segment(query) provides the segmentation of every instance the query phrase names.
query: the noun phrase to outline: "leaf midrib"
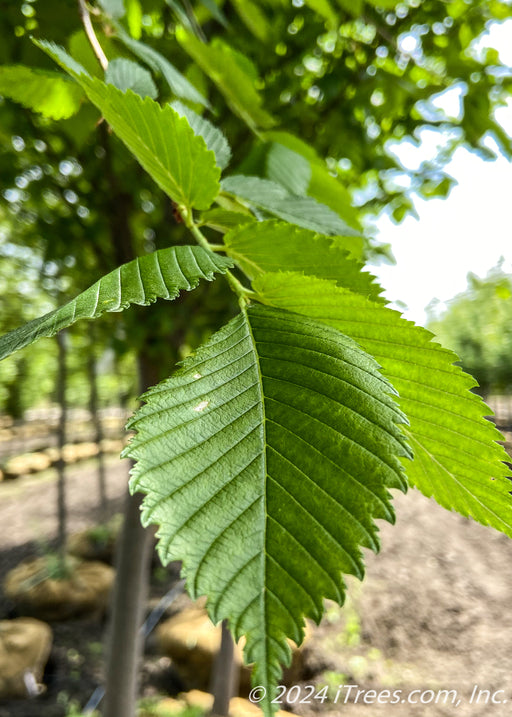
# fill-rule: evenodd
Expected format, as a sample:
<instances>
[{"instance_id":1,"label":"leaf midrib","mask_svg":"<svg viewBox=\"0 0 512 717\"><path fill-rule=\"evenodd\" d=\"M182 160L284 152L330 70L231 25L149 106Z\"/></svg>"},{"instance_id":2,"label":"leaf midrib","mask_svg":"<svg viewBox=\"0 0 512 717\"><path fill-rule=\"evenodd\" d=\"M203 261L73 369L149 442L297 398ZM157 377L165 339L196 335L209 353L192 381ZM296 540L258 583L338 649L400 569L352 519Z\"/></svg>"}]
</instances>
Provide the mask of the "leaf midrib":
<instances>
[{"instance_id":1,"label":"leaf midrib","mask_svg":"<svg viewBox=\"0 0 512 717\"><path fill-rule=\"evenodd\" d=\"M266 418L264 399L263 382L263 378L260 365L256 342L246 307L243 311L249 335L253 349L254 361L257 377L257 387L260 405L263 461L263 500L262 504L263 508L263 524L264 526L262 539L263 549L263 561L262 559L263 572L261 584L264 586L261 595L261 610L263 619L262 621L265 627L264 648L264 658L263 663L265 667L266 686L270 685L270 680L268 671L270 663L268 656L269 651L268 644L266 582L266 565L268 556L267 545L267 525L269 517L267 506L267 480L268 476L267 461Z\"/></svg>"}]
</instances>

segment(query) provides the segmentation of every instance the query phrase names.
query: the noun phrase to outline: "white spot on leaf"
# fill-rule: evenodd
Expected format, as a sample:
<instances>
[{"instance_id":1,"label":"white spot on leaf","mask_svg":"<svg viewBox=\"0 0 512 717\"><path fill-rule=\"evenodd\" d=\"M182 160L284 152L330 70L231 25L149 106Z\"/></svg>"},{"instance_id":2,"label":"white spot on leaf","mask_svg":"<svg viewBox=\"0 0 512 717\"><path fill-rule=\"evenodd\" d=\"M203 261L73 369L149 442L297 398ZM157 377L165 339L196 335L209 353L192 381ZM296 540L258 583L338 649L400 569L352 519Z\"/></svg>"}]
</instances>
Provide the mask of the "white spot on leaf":
<instances>
[{"instance_id":1,"label":"white spot on leaf","mask_svg":"<svg viewBox=\"0 0 512 717\"><path fill-rule=\"evenodd\" d=\"M209 404L209 401L205 400L202 400L198 405L193 408L194 411L199 412L203 411Z\"/></svg>"}]
</instances>

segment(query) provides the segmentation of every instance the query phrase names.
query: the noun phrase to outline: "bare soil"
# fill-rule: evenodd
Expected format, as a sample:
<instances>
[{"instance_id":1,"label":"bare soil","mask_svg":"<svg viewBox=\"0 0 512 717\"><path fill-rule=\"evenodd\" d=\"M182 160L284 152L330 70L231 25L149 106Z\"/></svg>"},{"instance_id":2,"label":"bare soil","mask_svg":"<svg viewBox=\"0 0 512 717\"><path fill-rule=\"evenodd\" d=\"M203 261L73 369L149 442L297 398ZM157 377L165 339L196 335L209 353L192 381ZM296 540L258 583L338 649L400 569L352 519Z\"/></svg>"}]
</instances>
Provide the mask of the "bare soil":
<instances>
[{"instance_id":1,"label":"bare soil","mask_svg":"<svg viewBox=\"0 0 512 717\"><path fill-rule=\"evenodd\" d=\"M397 525L381 524L382 548L380 555L367 554L367 575L363 584L350 580L349 599L343 610L330 604L321 627L315 628L305 650L305 665L302 685L328 686L329 697L338 703L309 699L305 690L301 694L306 703L282 705L303 715L321 711L323 715L343 714L348 717L417 715L423 717L451 715L504 717L512 712L512 541L502 535L444 510L412 489L407 496L396 495ZM83 707L101 679L101 655L105 627L96 620L77 620L54 625L54 648L47 672L48 692L35 700L0 705L0 717L62 717L72 701ZM39 553L43 542L51 543L56 531L56 483L53 471L0 485L0 578L22 559ZM94 466L93 461L69 469L68 500L73 530L94 524L97 513ZM167 661L148 653L144 663L142 691L147 695L158 691L173 694L183 688ZM110 513L121 512L127 484L127 464L109 458L108 492ZM152 590L153 601L165 592L177 575L159 570L154 575ZM469 703L475 685L496 695L494 705L483 693L478 703ZM14 608L0 592L0 619L14 615ZM458 706L437 697L437 690L457 690ZM345 703L348 683L375 692L361 693L354 703L355 687ZM402 690L397 703L391 704L393 690ZM415 703L407 703L408 694Z\"/></svg>"}]
</instances>

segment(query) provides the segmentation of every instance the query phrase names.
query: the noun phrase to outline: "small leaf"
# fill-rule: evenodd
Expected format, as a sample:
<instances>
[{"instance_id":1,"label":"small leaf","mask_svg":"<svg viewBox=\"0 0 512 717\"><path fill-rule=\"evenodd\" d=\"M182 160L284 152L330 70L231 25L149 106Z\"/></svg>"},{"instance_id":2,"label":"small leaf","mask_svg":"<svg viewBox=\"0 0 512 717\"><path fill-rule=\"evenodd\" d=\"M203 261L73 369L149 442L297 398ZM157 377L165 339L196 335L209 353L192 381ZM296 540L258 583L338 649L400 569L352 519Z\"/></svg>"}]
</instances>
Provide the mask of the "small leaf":
<instances>
[{"instance_id":1,"label":"small leaf","mask_svg":"<svg viewBox=\"0 0 512 717\"><path fill-rule=\"evenodd\" d=\"M209 210L201 214L200 221L201 225L208 226L220 232L224 233L235 227L245 224L257 221L253 215L240 212L231 211L227 209L218 208Z\"/></svg>"},{"instance_id":2,"label":"small leaf","mask_svg":"<svg viewBox=\"0 0 512 717\"><path fill-rule=\"evenodd\" d=\"M358 213L352 202L351 194L339 179L331 175L326 165L325 159L319 156L314 148L288 132L280 131L271 131L264 134L266 139L291 150L308 160L311 168L311 174L307 194L334 210L349 226L359 231L362 229Z\"/></svg>"},{"instance_id":3,"label":"small leaf","mask_svg":"<svg viewBox=\"0 0 512 717\"><path fill-rule=\"evenodd\" d=\"M336 238L320 235L308 230L295 227L289 224L275 221L265 221L243 226L232 231L224 237L228 254L235 260L250 279L267 272L278 272L284 268L288 271L299 272L316 277L335 281L339 285L377 301L382 290L370 273L363 271L363 264L351 258L346 250L336 244Z\"/></svg>"},{"instance_id":4,"label":"small leaf","mask_svg":"<svg viewBox=\"0 0 512 717\"><path fill-rule=\"evenodd\" d=\"M105 83L113 85L123 92L129 89L144 98L148 96L155 100L158 94L156 86L149 72L136 63L123 58L119 58L110 61L105 74Z\"/></svg>"},{"instance_id":5,"label":"small leaf","mask_svg":"<svg viewBox=\"0 0 512 717\"><path fill-rule=\"evenodd\" d=\"M361 347L375 358L399 394L398 402L411 424L407 429L415 459L406 468L410 483L445 507L512 536L512 509L511 484L504 461L508 460L505 450L496 442L503 439L493 424L484 418L492 412L478 396L469 390L475 385L474 379L453 364L459 357L432 341L432 333L400 317L400 313L337 286L332 282L291 273L266 274L257 278L253 285L261 300L272 306L284 308L326 323L351 336Z\"/></svg>"},{"instance_id":6,"label":"small leaf","mask_svg":"<svg viewBox=\"0 0 512 717\"><path fill-rule=\"evenodd\" d=\"M189 30L193 32L195 28L191 18L184 8L179 0L165 0L166 4L172 9L175 14L178 21L180 23Z\"/></svg>"},{"instance_id":7,"label":"small leaf","mask_svg":"<svg viewBox=\"0 0 512 717\"><path fill-rule=\"evenodd\" d=\"M123 0L99 0L99 3L105 12L113 18L122 18L125 13L125 8Z\"/></svg>"},{"instance_id":8,"label":"small leaf","mask_svg":"<svg viewBox=\"0 0 512 717\"><path fill-rule=\"evenodd\" d=\"M100 110L112 128L158 185L177 203L200 209L208 209L218 193L220 172L215 163L215 154L208 150L203 139L195 135L186 119L182 118L169 106L162 107L148 97L143 99L129 90L125 93L88 75L64 50L51 43L42 41L35 43L71 74L83 88L89 98Z\"/></svg>"},{"instance_id":9,"label":"small leaf","mask_svg":"<svg viewBox=\"0 0 512 717\"><path fill-rule=\"evenodd\" d=\"M232 0L232 3L238 15L249 31L262 43L267 43L272 34L272 29L267 18L258 5L250 0Z\"/></svg>"},{"instance_id":10,"label":"small leaf","mask_svg":"<svg viewBox=\"0 0 512 717\"><path fill-rule=\"evenodd\" d=\"M172 93L178 97L201 105L205 107L210 107L208 101L181 72L176 69L165 57L145 43L139 42L128 35L120 25L116 25L116 37L135 55L149 66L155 73L161 73L168 85Z\"/></svg>"},{"instance_id":11,"label":"small leaf","mask_svg":"<svg viewBox=\"0 0 512 717\"><path fill-rule=\"evenodd\" d=\"M0 360L20 349L43 337L50 337L82 318L94 319L106 312L116 312L124 310L131 304L147 305L161 298L171 300L176 298L181 290L193 290L201 279L212 280L215 272L224 273L232 264L229 260L206 251L200 247L178 246L157 251L139 258L122 266L103 277L92 286L66 305L30 322L0 338Z\"/></svg>"},{"instance_id":12,"label":"small leaf","mask_svg":"<svg viewBox=\"0 0 512 717\"><path fill-rule=\"evenodd\" d=\"M235 55L227 45L221 44L216 46L205 44L183 29L178 27L176 31L176 37L183 48L201 68L206 75L213 81L235 113L250 127L254 129L260 127L264 129L274 125L274 119L262 109L262 99L255 88L253 80L239 64Z\"/></svg>"},{"instance_id":13,"label":"small leaf","mask_svg":"<svg viewBox=\"0 0 512 717\"><path fill-rule=\"evenodd\" d=\"M142 22L143 14L140 0L125 0L126 12L126 20L131 37L136 41L140 39L142 30Z\"/></svg>"},{"instance_id":14,"label":"small leaf","mask_svg":"<svg viewBox=\"0 0 512 717\"><path fill-rule=\"evenodd\" d=\"M316 13L324 18L332 28L336 28L339 24L339 19L337 13L333 9L329 1L330 0L305 0L305 4L311 8Z\"/></svg>"},{"instance_id":15,"label":"small leaf","mask_svg":"<svg viewBox=\"0 0 512 717\"><path fill-rule=\"evenodd\" d=\"M221 8L216 4L215 0L200 0L202 5L207 8L211 15L225 27L228 27L228 23L225 15Z\"/></svg>"},{"instance_id":16,"label":"small leaf","mask_svg":"<svg viewBox=\"0 0 512 717\"><path fill-rule=\"evenodd\" d=\"M0 66L0 95L11 99L29 109L56 120L69 118L79 111L84 94L83 90L62 73L33 69L22 65Z\"/></svg>"},{"instance_id":17,"label":"small leaf","mask_svg":"<svg viewBox=\"0 0 512 717\"><path fill-rule=\"evenodd\" d=\"M307 195L312 173L310 162L304 157L290 149L280 144L273 143L267 155L266 162L266 171L268 179L282 185L289 193L301 196Z\"/></svg>"},{"instance_id":18,"label":"small leaf","mask_svg":"<svg viewBox=\"0 0 512 717\"><path fill-rule=\"evenodd\" d=\"M227 140L221 131L210 122L179 101L175 101L170 104L176 112L181 116L186 118L195 133L203 138L209 150L213 151L216 157L218 167L223 170L227 167L231 158L231 150Z\"/></svg>"},{"instance_id":19,"label":"small leaf","mask_svg":"<svg viewBox=\"0 0 512 717\"><path fill-rule=\"evenodd\" d=\"M271 214L293 224L327 235L335 235L358 236L357 232L349 226L334 212L329 208L310 197L299 197L288 193L285 188L274 182L256 177L240 175L234 175L224 179L222 183L222 190L241 198Z\"/></svg>"},{"instance_id":20,"label":"small leaf","mask_svg":"<svg viewBox=\"0 0 512 717\"><path fill-rule=\"evenodd\" d=\"M398 456L409 455L398 424L404 420L389 394L390 386L379 374L375 363L348 338L332 328L288 312L254 304L219 331L172 377L144 394L145 403L128 425L137 432L124 454L136 460L129 489L144 492L143 523L158 523L159 553L164 563L180 558L190 596L208 595L208 611L214 622L227 618L236 639L246 636L245 660L254 664L253 684L265 687L268 695L261 705L269 716L282 663L289 664L291 653L287 638L302 642L305 616L320 621L324 597L343 602L345 588L341 573L363 576L362 546L378 549L376 518L394 519L388 487L406 489Z\"/></svg>"}]
</instances>

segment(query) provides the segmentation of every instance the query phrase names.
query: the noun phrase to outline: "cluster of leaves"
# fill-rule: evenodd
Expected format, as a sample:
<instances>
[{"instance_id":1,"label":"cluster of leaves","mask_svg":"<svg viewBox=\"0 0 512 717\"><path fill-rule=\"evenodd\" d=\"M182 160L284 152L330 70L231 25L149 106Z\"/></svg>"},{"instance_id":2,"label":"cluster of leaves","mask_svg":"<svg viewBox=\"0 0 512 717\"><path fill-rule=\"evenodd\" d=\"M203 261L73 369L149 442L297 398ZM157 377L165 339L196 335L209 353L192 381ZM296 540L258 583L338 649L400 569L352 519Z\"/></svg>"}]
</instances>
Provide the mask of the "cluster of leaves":
<instances>
[{"instance_id":1,"label":"cluster of leaves","mask_svg":"<svg viewBox=\"0 0 512 717\"><path fill-rule=\"evenodd\" d=\"M494 118L493 111L510 94L510 69L503 66L496 51L478 49L475 42L491 21L503 21L512 16L509 2L490 0L476 4L459 0L440 4L430 0L370 1L327 0L296 3L262 1L190 2L155 0L120 2L100 2L105 32L101 42L109 59L134 59L153 72L156 85L146 81L152 97L156 90L214 109L246 171L262 175L275 141L310 159L330 157L329 170L344 179L335 201L340 203L343 186L365 188L365 198L373 208L388 204L398 220L411 206L401 176L408 173L414 189L429 195L448 192L451 182L437 162L414 171L405 169L387 149L388 143L410 137L416 143L423 128L438 129L454 139L444 160L460 142L489 155L485 139L491 133L508 156L511 152L510 140ZM49 116L71 116L80 107L81 122L69 120L68 130L83 135L90 106L79 105L79 90L64 79L57 85L52 67L38 59L26 35L49 37L68 47L90 73L98 74L98 66L82 30L78 29L76 9L51 0L42 7L25 5L27 17L9 3L2 4L1 35L9 38L2 50L4 63L23 63L0 74L0 92L32 105L38 97ZM450 118L435 103L448 89L461 95L461 115ZM325 192L324 183L337 187L318 173L323 161L313 171L309 193ZM45 76L53 80L51 92L43 92ZM288 128L295 128L303 143L292 136ZM26 65L39 69L28 75ZM169 35L175 38L170 51Z\"/></svg>"},{"instance_id":2,"label":"cluster of leaves","mask_svg":"<svg viewBox=\"0 0 512 717\"><path fill-rule=\"evenodd\" d=\"M499 432L484 417L489 409L469 390L475 382L454 364L457 355L432 342L432 335L387 307L372 276L364 271L358 222L350 207L333 199L336 183L315 155L303 155L281 142L273 142L264 177L230 171L230 146L218 127L196 111L205 97L192 96L184 77L132 37L126 44L163 76L186 104L157 104L153 79L143 67L125 58L111 61L103 79L54 43L37 43L69 76L170 200L186 228L200 246L171 246L119 266L74 300L0 339L0 356L5 356L43 336L51 336L78 320L153 302L158 298L174 301L182 289L193 290L201 280L223 275L238 298L239 312L185 361L178 371L145 394L145 403L128 425L137 432L125 454L136 460L130 489L144 493L143 522L158 524L159 550L163 561L181 559L191 596L206 594L212 620L227 619L236 638L245 636L245 657L254 665L253 682L267 688L264 710L271 713L273 690L290 655L289 639L302 641L305 616L320 620L324 597L344 601L343 574L364 575L361 547L378 549L377 519L394 520L390 490L414 486L446 507L512 536L512 508ZM221 44L203 45L184 27L176 35L203 70L207 65L234 112L259 131L272 121L248 89L242 106L230 82L238 82L234 51ZM240 12L253 5L233 3Z\"/></svg>"}]
</instances>

